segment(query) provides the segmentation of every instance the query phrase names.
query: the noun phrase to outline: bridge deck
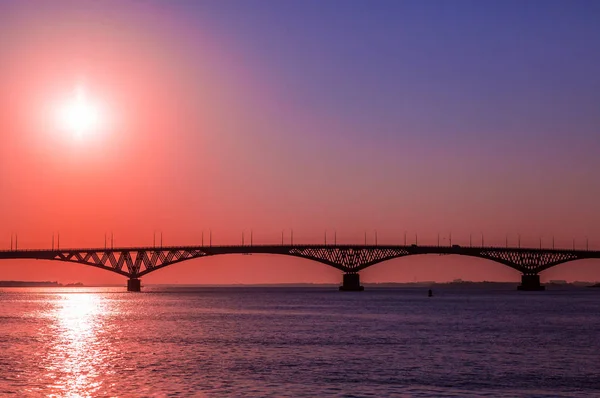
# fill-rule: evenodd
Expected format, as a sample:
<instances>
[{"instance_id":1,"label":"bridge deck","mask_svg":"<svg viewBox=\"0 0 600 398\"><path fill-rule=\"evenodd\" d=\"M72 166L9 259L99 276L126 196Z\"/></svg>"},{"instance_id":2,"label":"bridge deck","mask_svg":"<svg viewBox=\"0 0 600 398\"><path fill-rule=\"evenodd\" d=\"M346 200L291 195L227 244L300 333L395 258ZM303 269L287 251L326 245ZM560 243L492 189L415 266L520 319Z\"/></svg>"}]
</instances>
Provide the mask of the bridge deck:
<instances>
[{"instance_id":1,"label":"bridge deck","mask_svg":"<svg viewBox=\"0 0 600 398\"><path fill-rule=\"evenodd\" d=\"M172 264L201 257L230 254L272 254L293 256L320 262L348 273L356 273L375 264L395 258L413 255L433 254L444 255L461 255L486 259L506 265L526 275L535 275L544 270L566 262L583 259L600 258L600 251L517 247L480 246L382 245L365 245L301 244L287 245L203 245L122 247L34 249L6 250L0 252L0 259L40 259L78 263L101 268L132 278L137 278Z\"/></svg>"}]
</instances>

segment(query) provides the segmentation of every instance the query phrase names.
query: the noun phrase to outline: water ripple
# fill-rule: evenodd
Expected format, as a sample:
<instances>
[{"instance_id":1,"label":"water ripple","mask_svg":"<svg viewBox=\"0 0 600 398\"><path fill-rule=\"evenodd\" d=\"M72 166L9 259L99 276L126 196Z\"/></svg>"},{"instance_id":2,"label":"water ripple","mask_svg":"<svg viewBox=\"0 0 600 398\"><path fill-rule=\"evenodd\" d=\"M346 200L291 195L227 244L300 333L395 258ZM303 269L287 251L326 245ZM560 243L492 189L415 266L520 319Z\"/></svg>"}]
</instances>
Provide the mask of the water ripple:
<instances>
[{"instance_id":1,"label":"water ripple","mask_svg":"<svg viewBox=\"0 0 600 398\"><path fill-rule=\"evenodd\" d=\"M360 294L344 294L317 289L203 289L156 291L149 294L127 294L118 289L20 289L0 292L0 396L13 395L29 397L168 396L220 397L224 396L289 397L316 396L349 397L410 396L421 397L595 396L600 394L600 375L597 369L597 354L600 348L600 298L595 290L523 296L517 292L440 291L430 300L421 291L408 289L367 291Z\"/></svg>"}]
</instances>

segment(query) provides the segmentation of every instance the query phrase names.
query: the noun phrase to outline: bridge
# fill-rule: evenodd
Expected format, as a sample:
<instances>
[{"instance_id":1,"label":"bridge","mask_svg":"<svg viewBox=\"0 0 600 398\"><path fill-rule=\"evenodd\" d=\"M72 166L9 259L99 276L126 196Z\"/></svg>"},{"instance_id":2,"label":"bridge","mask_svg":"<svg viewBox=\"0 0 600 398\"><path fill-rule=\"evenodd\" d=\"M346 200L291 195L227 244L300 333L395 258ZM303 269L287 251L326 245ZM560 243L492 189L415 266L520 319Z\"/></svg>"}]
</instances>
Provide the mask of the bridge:
<instances>
[{"instance_id":1,"label":"bridge","mask_svg":"<svg viewBox=\"0 0 600 398\"><path fill-rule=\"evenodd\" d=\"M360 282L360 271L377 264L391 259L415 255L433 254L470 256L494 261L519 271L522 275L518 290L544 290L544 286L540 283L539 273L557 265L575 260L600 258L600 251L509 247L465 247L457 245L445 246L395 245L305 245L299 244L283 245L197 246L94 248L55 249L47 250L14 250L0 251L0 259L30 259L69 262L82 264L99 268L128 277L127 290L137 292L141 290L141 277L172 264L203 257L231 254L261 254L282 255L303 258L319 262L340 270L343 274L340 291L360 291L364 289Z\"/></svg>"}]
</instances>

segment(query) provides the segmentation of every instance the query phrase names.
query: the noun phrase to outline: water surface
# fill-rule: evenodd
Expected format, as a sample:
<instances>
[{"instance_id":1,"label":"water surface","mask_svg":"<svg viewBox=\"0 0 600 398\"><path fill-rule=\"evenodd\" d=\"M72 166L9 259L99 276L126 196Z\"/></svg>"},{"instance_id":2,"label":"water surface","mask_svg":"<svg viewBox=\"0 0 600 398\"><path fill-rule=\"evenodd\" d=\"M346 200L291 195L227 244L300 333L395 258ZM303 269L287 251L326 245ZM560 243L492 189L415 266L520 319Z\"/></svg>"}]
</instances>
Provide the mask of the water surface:
<instances>
[{"instance_id":1,"label":"water surface","mask_svg":"<svg viewBox=\"0 0 600 398\"><path fill-rule=\"evenodd\" d=\"M143 293L126 293L123 288L0 288L0 395L65 397L84 396L261 396L377 397L392 396L600 396L600 289L576 289L540 292L517 292L510 289L436 288L433 298L427 298L426 289L404 288L387 289L371 288L362 293L339 292L332 288L191 288L147 287Z\"/></svg>"}]
</instances>

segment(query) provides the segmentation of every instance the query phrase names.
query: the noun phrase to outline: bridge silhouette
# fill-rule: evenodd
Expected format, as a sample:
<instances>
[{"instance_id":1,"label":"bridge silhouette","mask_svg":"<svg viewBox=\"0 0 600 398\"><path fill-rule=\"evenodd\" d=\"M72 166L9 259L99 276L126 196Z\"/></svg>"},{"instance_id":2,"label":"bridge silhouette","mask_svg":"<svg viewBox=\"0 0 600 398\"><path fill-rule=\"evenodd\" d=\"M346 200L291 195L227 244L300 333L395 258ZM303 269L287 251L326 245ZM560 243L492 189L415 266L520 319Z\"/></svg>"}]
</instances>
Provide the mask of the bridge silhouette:
<instances>
[{"instance_id":1,"label":"bridge silhouette","mask_svg":"<svg viewBox=\"0 0 600 398\"><path fill-rule=\"evenodd\" d=\"M47 260L77 263L99 268L128 277L127 290L137 292L141 290L141 277L175 263L210 256L232 254L267 254L292 256L316 261L340 270L343 274L340 291L362 291L359 272L374 265L391 259L415 255L433 254L444 255L460 255L481 258L497 262L521 272L521 283L518 290L544 290L544 286L540 283L539 273L557 265L576 260L600 258L600 251L511 247L480 247L452 245L447 246L393 245L345 245L311 244L251 245L230 245L145 247L95 248L82 248L39 250L12 250L0 251L0 259L26 259Z\"/></svg>"}]
</instances>

